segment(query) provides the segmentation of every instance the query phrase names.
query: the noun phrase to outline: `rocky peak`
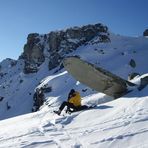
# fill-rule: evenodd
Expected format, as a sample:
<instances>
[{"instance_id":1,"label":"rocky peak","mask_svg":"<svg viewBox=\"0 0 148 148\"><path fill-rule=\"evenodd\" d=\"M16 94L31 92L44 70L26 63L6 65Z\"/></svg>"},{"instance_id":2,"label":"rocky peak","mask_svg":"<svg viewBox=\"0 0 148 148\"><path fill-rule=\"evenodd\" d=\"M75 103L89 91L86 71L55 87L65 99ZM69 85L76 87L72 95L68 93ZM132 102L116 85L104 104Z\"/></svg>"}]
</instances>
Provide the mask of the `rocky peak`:
<instances>
[{"instance_id":1,"label":"rocky peak","mask_svg":"<svg viewBox=\"0 0 148 148\"><path fill-rule=\"evenodd\" d=\"M54 68L59 65L61 61L64 57L67 54L71 52L80 46L87 43L97 36L97 42L108 42L110 41L109 37L108 28L105 26L101 24L97 24L93 25L88 25L80 27L76 27L70 28L66 30L57 31L53 32L53 31L48 34L42 35L40 35L36 33L29 34L27 38L27 42L24 46L24 51L21 57L21 58L25 59L25 65L24 72L27 73L37 72L39 66L44 62L45 58L45 55L49 60L49 70L53 69Z\"/></svg>"},{"instance_id":2,"label":"rocky peak","mask_svg":"<svg viewBox=\"0 0 148 148\"><path fill-rule=\"evenodd\" d=\"M44 62L44 58L45 60L43 52L44 48L42 44L40 42L41 40L39 34L35 33L31 33L33 34L29 34L27 38L27 42L24 46L24 51L21 57L19 57L25 59L25 62L24 73L32 73L37 72L37 67Z\"/></svg>"},{"instance_id":3,"label":"rocky peak","mask_svg":"<svg viewBox=\"0 0 148 148\"><path fill-rule=\"evenodd\" d=\"M53 32L49 33L48 43L51 50L57 50L62 48L63 46L63 44L69 46L73 48L77 48L72 46L76 46L75 45L79 46L84 43L89 41L94 38L94 37L98 35L98 36L102 37L102 42L105 42L109 40L109 39L107 35L102 33L107 33L108 28L107 27L102 25L103 24L98 24L94 25L89 25L81 27L76 27L70 28L65 31ZM103 40L103 36L105 36L104 38ZM65 49L65 46L64 47Z\"/></svg>"}]
</instances>

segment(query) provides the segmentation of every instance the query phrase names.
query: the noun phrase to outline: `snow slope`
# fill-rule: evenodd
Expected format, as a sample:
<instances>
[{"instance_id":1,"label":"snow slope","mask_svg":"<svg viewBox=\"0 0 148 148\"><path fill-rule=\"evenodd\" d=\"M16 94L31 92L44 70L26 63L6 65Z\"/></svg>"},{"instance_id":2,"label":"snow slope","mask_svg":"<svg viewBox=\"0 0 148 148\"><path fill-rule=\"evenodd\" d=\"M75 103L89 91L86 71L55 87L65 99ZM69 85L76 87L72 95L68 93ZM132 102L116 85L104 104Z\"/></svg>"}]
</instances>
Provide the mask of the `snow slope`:
<instances>
[{"instance_id":1,"label":"snow slope","mask_svg":"<svg viewBox=\"0 0 148 148\"><path fill-rule=\"evenodd\" d=\"M148 147L148 143L147 139L148 133L148 87L146 87L140 91L136 89L122 98L110 102L106 102L112 99L104 94L92 90L86 86L78 82L63 69L57 72L47 70L46 59L37 74L33 74L25 75L19 72L15 79L13 78L16 82L13 89L9 89L7 96L8 96L10 90L16 93L14 100L11 103L12 108L6 112L7 108L0 108L1 119L7 119L0 121L0 129L2 129L0 133L0 147L4 148L5 147L27 148L46 147L78 148L82 147L87 148L92 148L96 147L103 148L113 148L118 147L123 148L127 147L132 148L137 148L141 147L144 148ZM68 55L77 55L90 62L100 66L125 79L126 79L130 73L135 72L142 74L148 73L147 65L148 45L148 39L143 37L124 37L111 34L111 43L93 43L96 39L89 43L78 48L73 52ZM78 90L81 94L83 100L82 104L99 104L96 108L89 110L78 112L68 115L63 111L61 116L53 115L53 110L58 108L61 102L67 98L67 94L71 88ZM31 99L33 92L29 92L34 88L43 86L47 85L53 88L51 92L45 94L47 100L38 112L29 114L32 100ZM136 67L131 67L129 63L131 59L134 59L136 63ZM23 97L23 105L21 104L19 109L17 108L21 101L17 99ZM8 119L5 118L23 114L27 112L28 114ZM17 93L16 88L18 85L21 93ZM17 79L23 79L23 83L18 83ZM5 82L2 81L1 86L7 86ZM99 102L105 102L102 104ZM40 84L38 85L39 80ZM138 81L138 79L134 81Z\"/></svg>"},{"instance_id":2,"label":"snow slope","mask_svg":"<svg viewBox=\"0 0 148 148\"><path fill-rule=\"evenodd\" d=\"M147 139L148 133L148 98L147 94L148 88L146 88L140 92L136 90L126 96L116 100L103 104L99 105L95 108L91 110L83 111L71 114L72 115L59 116L52 113L53 108L44 107L41 111L1 121L0 124L0 128L2 129L0 133L0 148L7 147L24 148L51 147L76 148L81 147L88 148L92 148L96 147L103 148L110 147L108 148L123 147L137 148L141 147L144 148L148 147L148 143ZM95 97L100 97L100 94L95 94ZM89 96L90 98L94 98L94 94Z\"/></svg>"}]
</instances>

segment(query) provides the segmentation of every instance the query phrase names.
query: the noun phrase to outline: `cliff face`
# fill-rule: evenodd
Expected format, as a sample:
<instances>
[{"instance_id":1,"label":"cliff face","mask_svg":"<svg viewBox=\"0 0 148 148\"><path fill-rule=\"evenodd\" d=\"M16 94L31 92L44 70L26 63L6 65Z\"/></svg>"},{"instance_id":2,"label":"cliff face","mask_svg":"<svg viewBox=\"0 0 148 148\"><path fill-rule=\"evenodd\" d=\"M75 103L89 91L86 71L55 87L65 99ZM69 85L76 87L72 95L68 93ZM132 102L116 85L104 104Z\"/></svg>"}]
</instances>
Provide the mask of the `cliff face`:
<instances>
[{"instance_id":1,"label":"cliff face","mask_svg":"<svg viewBox=\"0 0 148 148\"><path fill-rule=\"evenodd\" d=\"M98 42L108 42L110 41L109 37L108 28L105 26L101 24L97 24L93 25L89 25L80 27L76 27L70 28L66 30L51 32L48 34L42 35L36 34L38 33L29 34L27 39L27 43L24 46L24 51L21 57L19 57L25 60L24 73L32 73L37 72L39 67L45 60L45 58L49 59L49 63L48 66L49 70L50 70L61 64L61 60L63 59L65 55L71 52L81 45L86 44L92 40L92 39L96 38L95 43Z\"/></svg>"}]
</instances>

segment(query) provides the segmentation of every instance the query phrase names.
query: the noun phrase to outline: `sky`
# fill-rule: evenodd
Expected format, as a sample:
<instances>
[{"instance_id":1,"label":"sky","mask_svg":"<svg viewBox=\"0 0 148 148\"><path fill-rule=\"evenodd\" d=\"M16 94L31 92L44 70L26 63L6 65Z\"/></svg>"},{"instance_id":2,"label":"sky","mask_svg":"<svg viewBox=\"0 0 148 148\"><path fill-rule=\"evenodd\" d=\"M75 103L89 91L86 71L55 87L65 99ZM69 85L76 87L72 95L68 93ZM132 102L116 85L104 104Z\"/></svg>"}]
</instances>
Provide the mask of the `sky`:
<instances>
[{"instance_id":1,"label":"sky","mask_svg":"<svg viewBox=\"0 0 148 148\"><path fill-rule=\"evenodd\" d=\"M144 30L148 28L148 23L147 18L148 10L147 8L148 4L148 0L0 0L0 61L6 58L18 59L23 51L24 44L27 42L27 37L29 33L37 33L41 34L48 33L51 31L65 29L68 27L79 26L90 24L102 23L107 26L111 32L122 35L131 36L142 36Z\"/></svg>"}]
</instances>

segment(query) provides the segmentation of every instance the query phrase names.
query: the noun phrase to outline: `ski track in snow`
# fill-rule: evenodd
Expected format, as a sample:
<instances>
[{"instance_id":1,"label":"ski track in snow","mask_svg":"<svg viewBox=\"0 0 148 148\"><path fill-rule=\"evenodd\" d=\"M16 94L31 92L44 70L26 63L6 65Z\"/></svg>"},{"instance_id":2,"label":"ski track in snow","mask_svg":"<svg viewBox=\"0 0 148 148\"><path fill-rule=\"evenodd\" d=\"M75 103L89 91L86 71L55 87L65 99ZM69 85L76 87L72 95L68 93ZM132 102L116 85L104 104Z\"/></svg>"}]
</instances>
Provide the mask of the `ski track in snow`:
<instances>
[{"instance_id":1,"label":"ski track in snow","mask_svg":"<svg viewBox=\"0 0 148 148\"><path fill-rule=\"evenodd\" d=\"M73 135L72 135L68 132L69 131L65 129L65 125L70 124L77 115L76 113L76 115L68 116L55 119L54 119L50 121L45 125L39 127L40 131L48 138L50 137L56 144L59 148L64 148L68 146L64 144L65 141L69 141L70 145L71 145L72 142L72 147L75 148L83 147L83 145L79 139ZM58 116L54 114L53 114L53 116ZM58 139L57 137L58 135Z\"/></svg>"}]
</instances>

